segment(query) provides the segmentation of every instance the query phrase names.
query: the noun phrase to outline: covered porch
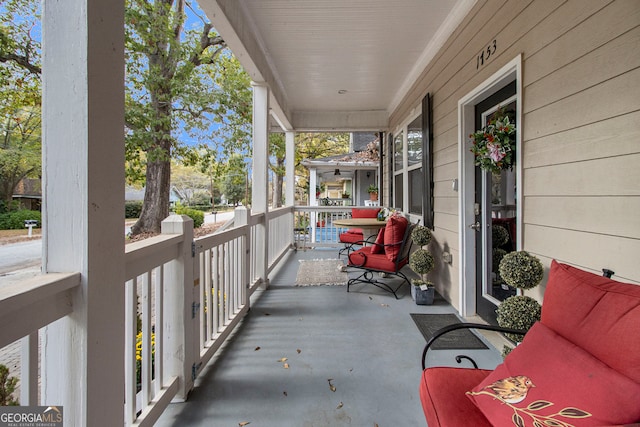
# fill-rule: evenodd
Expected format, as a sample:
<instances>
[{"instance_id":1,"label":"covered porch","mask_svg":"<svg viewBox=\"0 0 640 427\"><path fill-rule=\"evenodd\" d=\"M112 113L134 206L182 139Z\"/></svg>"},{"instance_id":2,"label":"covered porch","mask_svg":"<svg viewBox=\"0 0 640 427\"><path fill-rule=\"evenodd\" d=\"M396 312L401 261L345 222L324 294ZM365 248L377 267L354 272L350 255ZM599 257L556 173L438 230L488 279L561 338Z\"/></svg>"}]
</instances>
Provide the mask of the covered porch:
<instances>
[{"instance_id":1,"label":"covered porch","mask_svg":"<svg viewBox=\"0 0 640 427\"><path fill-rule=\"evenodd\" d=\"M627 282L640 283L635 254L640 253L640 179L638 53L640 9L634 0L558 2L508 0L303 2L259 0L201 0L201 6L253 79L253 197L250 210L238 210L234 229L194 240L189 218L169 216L160 236L125 247L121 224L124 189L123 1L67 0L44 4L43 274L3 290L0 300L0 347L23 339L21 404L62 405L65 426L260 424L262 418L274 425L405 425L419 425L422 419L417 393L420 349L424 342L407 313L416 308L406 293L400 300L366 291L347 294L342 287L296 288L291 281L300 256L324 257L318 249L296 252L296 214L322 207L295 207L293 185L286 186L286 207L273 209L268 204L268 132L285 132L288 159L294 159L296 131L369 131L381 133L380 204L399 209L433 228L432 252L438 261L432 276L447 304L421 309L475 315L477 266L474 257L474 166L467 139L475 105L501 84L514 82L518 119L517 248L539 256L546 268L554 258L595 272L606 266ZM294 165L287 161L285 183L294 183ZM497 363L497 353L489 350L485 367ZM543 286L526 293L542 302ZM313 248L334 245L310 236ZM136 334L139 312L142 334Z\"/></svg>"}]
</instances>

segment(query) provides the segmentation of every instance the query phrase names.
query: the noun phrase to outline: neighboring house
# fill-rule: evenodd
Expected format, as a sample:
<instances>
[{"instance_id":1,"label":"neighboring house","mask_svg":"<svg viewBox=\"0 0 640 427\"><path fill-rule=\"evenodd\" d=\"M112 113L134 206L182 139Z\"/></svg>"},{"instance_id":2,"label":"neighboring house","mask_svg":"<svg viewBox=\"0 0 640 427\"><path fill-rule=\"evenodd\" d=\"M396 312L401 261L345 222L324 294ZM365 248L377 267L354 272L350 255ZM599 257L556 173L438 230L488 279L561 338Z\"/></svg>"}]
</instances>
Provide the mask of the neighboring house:
<instances>
[{"instance_id":1,"label":"neighboring house","mask_svg":"<svg viewBox=\"0 0 640 427\"><path fill-rule=\"evenodd\" d=\"M145 187L139 188L129 186L125 186L125 201L143 201L144 199ZM173 187L170 191L170 199L169 197L170 206L174 206L176 202L182 201Z\"/></svg>"},{"instance_id":2,"label":"neighboring house","mask_svg":"<svg viewBox=\"0 0 640 427\"><path fill-rule=\"evenodd\" d=\"M379 153L379 138L377 134L372 132L352 132L350 136L350 145L351 149L349 153L321 158L303 160L301 164L309 168L310 178L310 188L321 187L325 190L319 193L311 191L309 197L309 205L319 205L319 199L328 200L330 204L362 206L370 199L367 189L371 185L379 185L380 158Z\"/></svg>"},{"instance_id":3,"label":"neighboring house","mask_svg":"<svg viewBox=\"0 0 640 427\"><path fill-rule=\"evenodd\" d=\"M41 180L38 178L24 178L19 182L14 191L13 198L14 201L18 201L22 208L30 210L41 210L42 200L42 191Z\"/></svg>"}]
</instances>

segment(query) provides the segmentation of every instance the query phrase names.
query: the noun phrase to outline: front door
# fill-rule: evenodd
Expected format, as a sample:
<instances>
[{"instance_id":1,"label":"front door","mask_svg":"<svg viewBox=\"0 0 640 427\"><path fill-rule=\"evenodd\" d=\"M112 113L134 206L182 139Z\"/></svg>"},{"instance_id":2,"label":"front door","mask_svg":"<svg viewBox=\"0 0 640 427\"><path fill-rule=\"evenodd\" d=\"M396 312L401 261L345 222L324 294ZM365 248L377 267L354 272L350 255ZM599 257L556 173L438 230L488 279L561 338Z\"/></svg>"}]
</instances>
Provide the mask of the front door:
<instances>
[{"instance_id":1,"label":"front door","mask_svg":"<svg viewBox=\"0 0 640 427\"><path fill-rule=\"evenodd\" d=\"M496 324L496 309L500 302L516 293L515 289L507 285L501 280L498 268L500 259L507 253L516 249L517 200L515 196L517 187L515 165L513 169L499 172L487 172L479 167L475 167L475 200L474 205L475 223L469 226L475 230L476 284L476 310L478 315L489 323ZM497 114L507 114L514 123L516 116L516 86L514 81L483 100L475 106L475 129L481 129Z\"/></svg>"}]
</instances>

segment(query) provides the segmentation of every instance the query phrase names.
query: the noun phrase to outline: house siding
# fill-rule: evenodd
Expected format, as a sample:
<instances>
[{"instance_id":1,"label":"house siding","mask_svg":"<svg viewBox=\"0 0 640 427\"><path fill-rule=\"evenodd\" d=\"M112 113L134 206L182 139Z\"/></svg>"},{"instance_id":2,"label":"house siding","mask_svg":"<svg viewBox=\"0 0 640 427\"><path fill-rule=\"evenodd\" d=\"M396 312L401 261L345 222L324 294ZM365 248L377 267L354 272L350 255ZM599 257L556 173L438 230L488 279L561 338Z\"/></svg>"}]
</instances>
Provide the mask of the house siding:
<instances>
[{"instance_id":1,"label":"house siding","mask_svg":"<svg viewBox=\"0 0 640 427\"><path fill-rule=\"evenodd\" d=\"M539 257L547 267L553 258L600 274L603 266L614 270L616 279L640 284L640 268L636 260L640 252L640 110L640 3L636 0L571 0L562 2L555 0L488 0L479 1L417 80L408 95L392 114L389 125L392 131L404 121L427 92L433 96L435 232L431 250L437 255L445 248L455 256L452 265L439 262L432 276L441 291L455 306L458 302L459 241L458 194L452 189L451 181L458 178L458 101L518 55L522 53L522 122L518 129L522 132L523 249ZM496 53L477 69L476 56L496 39ZM545 285L528 292L541 301Z\"/></svg>"}]
</instances>

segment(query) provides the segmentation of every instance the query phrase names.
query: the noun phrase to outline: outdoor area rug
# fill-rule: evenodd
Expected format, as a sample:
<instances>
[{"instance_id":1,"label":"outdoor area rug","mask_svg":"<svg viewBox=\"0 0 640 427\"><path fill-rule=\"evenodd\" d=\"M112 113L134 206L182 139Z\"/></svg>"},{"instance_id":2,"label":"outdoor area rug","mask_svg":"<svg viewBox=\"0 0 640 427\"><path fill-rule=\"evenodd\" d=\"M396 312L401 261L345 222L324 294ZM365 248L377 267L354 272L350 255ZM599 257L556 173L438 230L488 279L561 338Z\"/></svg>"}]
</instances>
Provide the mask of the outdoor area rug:
<instances>
[{"instance_id":1,"label":"outdoor area rug","mask_svg":"<svg viewBox=\"0 0 640 427\"><path fill-rule=\"evenodd\" d=\"M322 259L320 260L300 260L295 286L310 286L333 285L346 285L348 280L348 274L340 269L344 265L343 261L336 259Z\"/></svg>"},{"instance_id":2,"label":"outdoor area rug","mask_svg":"<svg viewBox=\"0 0 640 427\"><path fill-rule=\"evenodd\" d=\"M462 329L451 332L438 338L431 348L435 350L458 349L487 349L487 346L476 336L469 330ZM456 323L462 323L455 314L423 314L411 313L410 315L414 321L419 330L427 342L434 332L444 327Z\"/></svg>"}]
</instances>

